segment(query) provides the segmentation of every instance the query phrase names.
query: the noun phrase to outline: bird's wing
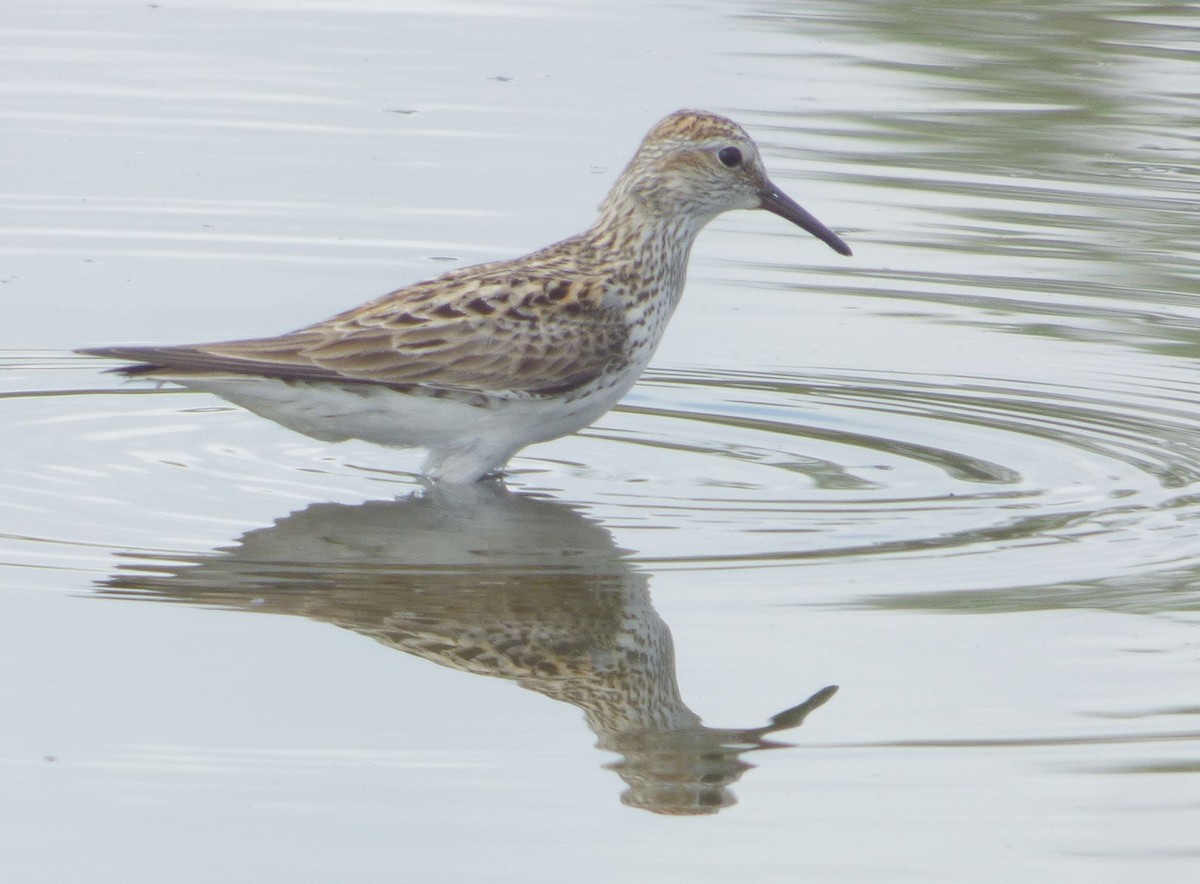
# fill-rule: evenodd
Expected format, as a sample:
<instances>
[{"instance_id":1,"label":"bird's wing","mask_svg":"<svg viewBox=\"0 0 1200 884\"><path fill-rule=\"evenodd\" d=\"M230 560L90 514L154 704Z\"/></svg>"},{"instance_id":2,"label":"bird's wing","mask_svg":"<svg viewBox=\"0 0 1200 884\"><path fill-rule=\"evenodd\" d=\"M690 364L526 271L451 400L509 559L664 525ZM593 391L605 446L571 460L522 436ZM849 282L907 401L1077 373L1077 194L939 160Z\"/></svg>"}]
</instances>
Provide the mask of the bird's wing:
<instances>
[{"instance_id":1,"label":"bird's wing","mask_svg":"<svg viewBox=\"0 0 1200 884\"><path fill-rule=\"evenodd\" d=\"M139 361L144 364L123 370L131 374L235 373L304 380L331 380L484 392L508 392L525 395L552 395L581 386L626 359L628 333L616 285L611 280L529 275L510 270L508 274L466 275L455 274L405 288L323 322L278 337L176 347L113 347L80 352Z\"/></svg>"}]
</instances>

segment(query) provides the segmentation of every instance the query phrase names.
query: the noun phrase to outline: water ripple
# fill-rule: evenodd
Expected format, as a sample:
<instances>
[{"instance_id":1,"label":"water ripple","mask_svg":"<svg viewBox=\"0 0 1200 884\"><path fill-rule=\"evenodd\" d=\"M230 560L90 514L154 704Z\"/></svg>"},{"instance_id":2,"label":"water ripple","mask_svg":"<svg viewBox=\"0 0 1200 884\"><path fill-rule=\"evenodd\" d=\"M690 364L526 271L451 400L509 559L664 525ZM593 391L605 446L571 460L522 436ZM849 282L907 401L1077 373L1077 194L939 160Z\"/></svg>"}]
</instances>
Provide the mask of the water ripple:
<instances>
[{"instance_id":1,"label":"water ripple","mask_svg":"<svg viewBox=\"0 0 1200 884\"><path fill-rule=\"evenodd\" d=\"M772 568L818 562L840 564L970 556L1002 567L1010 583L1026 573L1047 577L1046 548L1060 549L1052 564L1060 578L1127 578L1131 569L1181 567L1195 560L1200 522L1200 420L1183 407L1176 389L1151 390L1151 380L1108 390L987 378L829 372L806 376L656 371L614 414L581 435L529 450L513 462L513 490L584 503L639 560L674 567ZM203 395L122 384L97 373L94 363L54 354L10 354L0 362L0 405L17 438L0 469L3 507L22 528L4 535L3 563L103 569L115 548L160 556L207 549L319 499L350 503L408 495L420 488L411 472L419 458L368 446L327 446L311 442Z\"/></svg>"}]
</instances>

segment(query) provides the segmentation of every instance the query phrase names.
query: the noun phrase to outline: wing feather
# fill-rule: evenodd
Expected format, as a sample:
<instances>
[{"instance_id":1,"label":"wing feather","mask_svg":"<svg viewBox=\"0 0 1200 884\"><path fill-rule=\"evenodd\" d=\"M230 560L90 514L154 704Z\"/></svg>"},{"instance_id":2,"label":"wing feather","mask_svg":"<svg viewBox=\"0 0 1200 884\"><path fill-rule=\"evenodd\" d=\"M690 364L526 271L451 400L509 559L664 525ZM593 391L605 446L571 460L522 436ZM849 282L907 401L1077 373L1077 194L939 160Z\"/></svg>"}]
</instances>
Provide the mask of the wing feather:
<instances>
[{"instance_id":1,"label":"wing feather","mask_svg":"<svg viewBox=\"0 0 1200 884\"><path fill-rule=\"evenodd\" d=\"M128 374L242 373L301 380L332 380L469 391L548 395L580 387L626 358L628 331L620 305L619 288L611 280L550 273L539 277L526 271L522 275L460 272L403 289L325 321L278 337L174 347L115 347L81 351L89 354L135 360L141 364L120 369Z\"/></svg>"}]
</instances>

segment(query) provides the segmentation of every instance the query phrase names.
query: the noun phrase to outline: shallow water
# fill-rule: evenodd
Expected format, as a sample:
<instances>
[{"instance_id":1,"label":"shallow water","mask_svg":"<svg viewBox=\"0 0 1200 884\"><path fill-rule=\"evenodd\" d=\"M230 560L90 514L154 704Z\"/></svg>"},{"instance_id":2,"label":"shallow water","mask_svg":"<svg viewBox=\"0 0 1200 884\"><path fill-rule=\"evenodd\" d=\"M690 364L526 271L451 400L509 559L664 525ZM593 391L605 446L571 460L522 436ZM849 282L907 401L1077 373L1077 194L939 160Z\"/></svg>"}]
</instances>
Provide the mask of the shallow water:
<instances>
[{"instance_id":1,"label":"shallow water","mask_svg":"<svg viewBox=\"0 0 1200 884\"><path fill-rule=\"evenodd\" d=\"M1134 4L727 3L722 6L264 2L140 5L98 0L67 7L15 2L0 15L1 246L0 632L3 778L0 869L12 881L394 880L673 880L1004 881L1193 880L1200 864L1198 643L1200 588L1200 415L1194 391L1199 346L1195 247L1197 14L1188 7ZM581 434L525 450L505 485L429 493L413 477L420 455L306 440L206 395L120 382L72 348L116 342L178 342L279 332L453 266L520 253L580 229L646 128L666 112L690 104L731 114L758 137L774 179L855 247L845 260L772 217L740 212L718 219L696 245L687 294L652 368L621 407Z\"/></svg>"}]
</instances>

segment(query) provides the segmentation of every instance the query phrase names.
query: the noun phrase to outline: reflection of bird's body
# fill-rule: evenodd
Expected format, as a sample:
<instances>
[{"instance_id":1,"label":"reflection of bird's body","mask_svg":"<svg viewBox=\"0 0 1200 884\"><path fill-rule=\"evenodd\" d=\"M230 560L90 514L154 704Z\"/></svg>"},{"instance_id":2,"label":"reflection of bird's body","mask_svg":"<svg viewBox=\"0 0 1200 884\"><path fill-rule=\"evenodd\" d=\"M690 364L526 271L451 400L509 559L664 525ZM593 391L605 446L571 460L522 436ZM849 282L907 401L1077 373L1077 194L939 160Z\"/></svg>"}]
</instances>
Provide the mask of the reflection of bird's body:
<instances>
[{"instance_id":1,"label":"reflection of bird's body","mask_svg":"<svg viewBox=\"0 0 1200 884\"><path fill-rule=\"evenodd\" d=\"M523 446L575 432L612 408L636 380L652 356L682 292L690 248L700 230L717 215L731 209L767 209L806 229L844 255L851 253L844 243L768 180L754 141L733 121L705 112L679 111L652 129L604 202L597 222L586 232L515 260L469 267L397 291L325 321L277 337L185 346L101 348L82 352L139 361L123 373L171 380L219 395L290 428L326 441L356 438L385 445L428 447L427 475L453 482L470 482L499 469Z\"/></svg>"},{"instance_id":2,"label":"reflection of bird's body","mask_svg":"<svg viewBox=\"0 0 1200 884\"><path fill-rule=\"evenodd\" d=\"M372 638L393 649L463 672L500 678L581 709L601 748L622 756L610 765L628 784L625 802L664 814L712 813L735 800L728 788L750 766L739 757L743 751L777 746L768 735L797 726L834 692L830 687L756 728L707 728L679 694L671 631L652 605L647 574L632 564L605 528L563 503L510 493L501 483L435 487L411 498L356 505L317 503L245 535L218 552L194 556L130 554L120 573L104 583L103 594L162 600L267 614L286 614L331 623Z\"/></svg>"}]
</instances>

